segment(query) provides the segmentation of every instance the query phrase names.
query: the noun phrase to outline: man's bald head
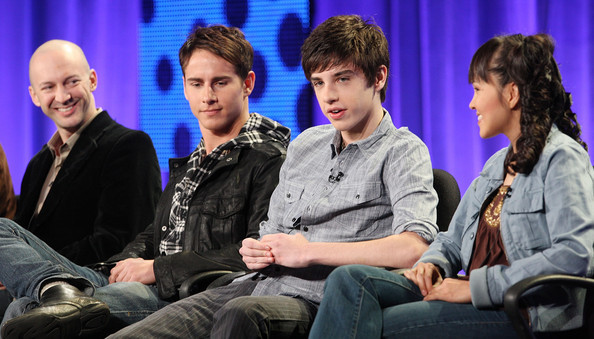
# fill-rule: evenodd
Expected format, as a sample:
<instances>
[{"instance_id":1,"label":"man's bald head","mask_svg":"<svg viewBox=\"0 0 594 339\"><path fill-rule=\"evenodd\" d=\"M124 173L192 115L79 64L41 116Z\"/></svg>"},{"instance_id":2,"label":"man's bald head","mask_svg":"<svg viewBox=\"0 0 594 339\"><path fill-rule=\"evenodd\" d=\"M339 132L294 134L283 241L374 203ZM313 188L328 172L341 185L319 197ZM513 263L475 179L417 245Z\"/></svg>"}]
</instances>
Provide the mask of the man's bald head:
<instances>
[{"instance_id":1,"label":"man's bald head","mask_svg":"<svg viewBox=\"0 0 594 339\"><path fill-rule=\"evenodd\" d=\"M29 65L29 74L31 83L33 86L33 80L31 79L33 67L44 67L40 65L41 57L42 56L48 53L52 53L61 54L82 66L85 70L90 71L90 67L82 49L77 45L69 41L55 39L57 40L50 40L44 43L37 48L31 57Z\"/></svg>"}]
</instances>

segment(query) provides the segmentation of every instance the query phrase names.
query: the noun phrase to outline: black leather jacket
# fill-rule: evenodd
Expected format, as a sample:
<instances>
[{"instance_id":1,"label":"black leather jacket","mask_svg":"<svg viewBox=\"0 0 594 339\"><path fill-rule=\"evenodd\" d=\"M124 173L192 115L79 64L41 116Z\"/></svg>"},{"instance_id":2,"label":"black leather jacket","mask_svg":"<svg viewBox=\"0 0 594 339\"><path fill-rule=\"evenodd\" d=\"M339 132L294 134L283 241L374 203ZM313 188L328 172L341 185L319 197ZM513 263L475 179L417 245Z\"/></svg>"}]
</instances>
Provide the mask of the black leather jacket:
<instances>
[{"instance_id":1,"label":"black leather jacket","mask_svg":"<svg viewBox=\"0 0 594 339\"><path fill-rule=\"evenodd\" d=\"M119 254L109 259L113 262L132 257L154 259L154 270L160 298L168 300L176 299L179 287L183 281L192 275L201 272L220 269L233 270L247 270L238 251L244 238L249 237L258 238L259 223L267 217L270 196L278 183L278 174L287 151L280 142L271 139L267 143L254 144L252 148L234 149L218 163L211 173L200 185L190 205L184 236L183 252L166 256L161 255L158 250L162 235L162 228L167 226L175 185L182 180L187 169L189 157L170 160L170 179L159 201L154 222Z\"/></svg>"}]
</instances>

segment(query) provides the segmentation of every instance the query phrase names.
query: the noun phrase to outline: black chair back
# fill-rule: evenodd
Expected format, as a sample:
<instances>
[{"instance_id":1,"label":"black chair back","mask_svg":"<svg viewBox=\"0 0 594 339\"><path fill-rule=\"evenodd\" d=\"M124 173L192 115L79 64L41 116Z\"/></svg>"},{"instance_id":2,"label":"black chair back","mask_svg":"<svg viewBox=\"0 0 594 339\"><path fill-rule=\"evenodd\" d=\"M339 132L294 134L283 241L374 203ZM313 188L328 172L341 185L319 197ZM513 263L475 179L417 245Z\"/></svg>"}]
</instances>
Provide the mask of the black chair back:
<instances>
[{"instance_id":1,"label":"black chair back","mask_svg":"<svg viewBox=\"0 0 594 339\"><path fill-rule=\"evenodd\" d=\"M433 185L437 193L439 201L437 207L437 223L439 230L443 232L447 231L449 224L461 198L460 190L456 180L451 174L444 170L440 169L433 169L433 174L434 178Z\"/></svg>"}]
</instances>

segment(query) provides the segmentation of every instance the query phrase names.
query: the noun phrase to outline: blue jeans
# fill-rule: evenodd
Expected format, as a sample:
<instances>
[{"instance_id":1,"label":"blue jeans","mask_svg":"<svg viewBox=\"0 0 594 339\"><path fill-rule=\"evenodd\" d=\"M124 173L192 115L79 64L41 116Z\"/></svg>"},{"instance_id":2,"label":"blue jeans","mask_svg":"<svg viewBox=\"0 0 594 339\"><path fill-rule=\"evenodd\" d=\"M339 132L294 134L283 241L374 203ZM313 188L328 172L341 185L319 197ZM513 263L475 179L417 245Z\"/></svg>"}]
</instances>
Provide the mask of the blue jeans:
<instances>
[{"instance_id":1,"label":"blue jeans","mask_svg":"<svg viewBox=\"0 0 594 339\"><path fill-rule=\"evenodd\" d=\"M325 283L324 296L310 333L310 338L389 338L393 337L404 338L428 338L437 337L444 338L467 337L495 337L508 338L517 336L504 311L494 310L478 310L471 304L460 304L441 301L424 301L419 289L414 283L403 276L383 269L360 265L349 265L340 267L333 271Z\"/></svg>"},{"instance_id":2,"label":"blue jeans","mask_svg":"<svg viewBox=\"0 0 594 339\"><path fill-rule=\"evenodd\" d=\"M0 280L11 294L16 298L28 297L34 300L39 301L40 287L46 282L52 280L65 280L91 295L96 287L108 284L107 277L89 268L76 265L66 258L59 254L37 237L11 220L0 218Z\"/></svg>"},{"instance_id":3,"label":"blue jeans","mask_svg":"<svg viewBox=\"0 0 594 339\"><path fill-rule=\"evenodd\" d=\"M98 299L103 301L109 306L112 315L128 324L138 321L155 311L163 307L168 303L158 298L158 293L155 286L149 286L139 283L120 283L110 284L106 276L89 268L77 265L58 253L37 237L11 220L0 218L0 280L17 300L11 303L7 309L2 323L38 306L40 289L47 281L60 280L66 281Z\"/></svg>"}]
</instances>

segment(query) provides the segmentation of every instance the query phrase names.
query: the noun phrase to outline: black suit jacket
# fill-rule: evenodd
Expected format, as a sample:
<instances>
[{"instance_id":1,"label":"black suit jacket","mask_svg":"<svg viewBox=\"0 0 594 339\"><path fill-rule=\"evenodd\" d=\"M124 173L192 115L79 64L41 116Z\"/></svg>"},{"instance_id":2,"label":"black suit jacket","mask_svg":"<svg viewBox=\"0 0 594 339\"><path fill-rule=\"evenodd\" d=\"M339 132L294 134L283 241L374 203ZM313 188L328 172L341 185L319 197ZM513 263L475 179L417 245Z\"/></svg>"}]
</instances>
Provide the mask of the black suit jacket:
<instances>
[{"instance_id":1,"label":"black suit jacket","mask_svg":"<svg viewBox=\"0 0 594 339\"><path fill-rule=\"evenodd\" d=\"M53 157L47 145L30 161L23 179L15 221L32 232L54 249L75 263L84 265L104 260L118 252L153 220L157 201L161 192L161 176L156 154L150 137L143 132L126 128L112 120L104 110L84 130L57 175L39 215L33 216L42 186L53 161Z\"/></svg>"}]
</instances>

